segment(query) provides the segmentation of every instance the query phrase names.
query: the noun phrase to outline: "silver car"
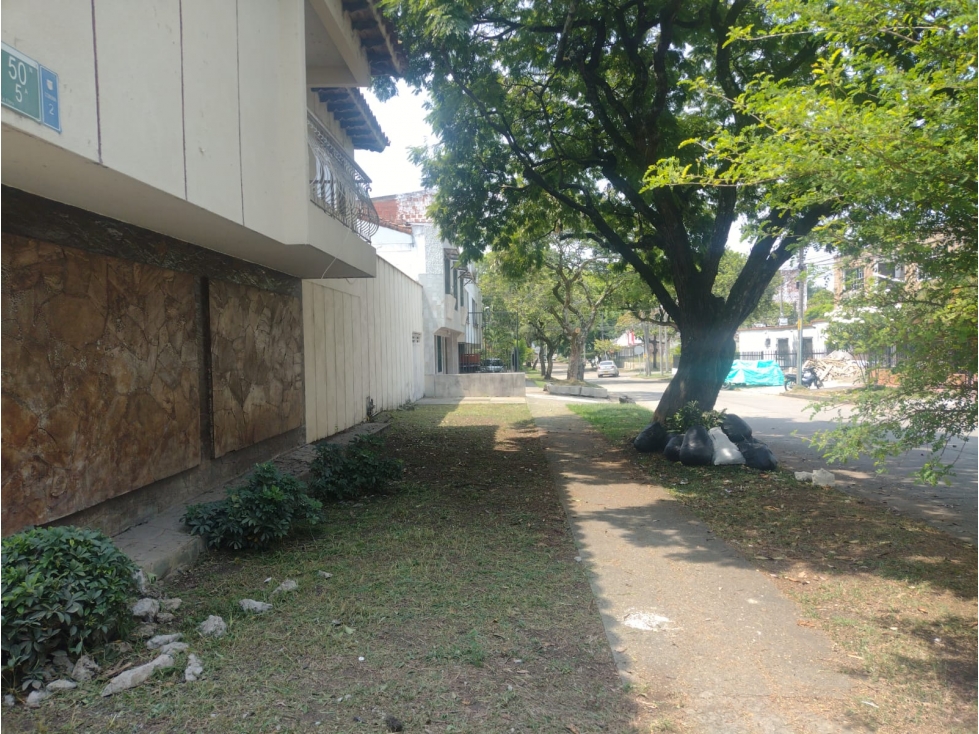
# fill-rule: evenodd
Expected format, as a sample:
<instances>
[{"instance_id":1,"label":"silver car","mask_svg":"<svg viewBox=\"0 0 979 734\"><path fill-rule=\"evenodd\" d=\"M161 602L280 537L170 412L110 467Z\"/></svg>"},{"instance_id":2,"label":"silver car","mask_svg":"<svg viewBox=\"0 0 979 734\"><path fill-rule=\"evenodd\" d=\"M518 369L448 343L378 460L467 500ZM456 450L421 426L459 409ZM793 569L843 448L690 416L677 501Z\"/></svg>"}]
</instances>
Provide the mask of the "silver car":
<instances>
[{"instance_id":1,"label":"silver car","mask_svg":"<svg viewBox=\"0 0 979 734\"><path fill-rule=\"evenodd\" d=\"M606 377L619 377L619 370L613 361L602 361L598 363L597 374L597 378Z\"/></svg>"}]
</instances>

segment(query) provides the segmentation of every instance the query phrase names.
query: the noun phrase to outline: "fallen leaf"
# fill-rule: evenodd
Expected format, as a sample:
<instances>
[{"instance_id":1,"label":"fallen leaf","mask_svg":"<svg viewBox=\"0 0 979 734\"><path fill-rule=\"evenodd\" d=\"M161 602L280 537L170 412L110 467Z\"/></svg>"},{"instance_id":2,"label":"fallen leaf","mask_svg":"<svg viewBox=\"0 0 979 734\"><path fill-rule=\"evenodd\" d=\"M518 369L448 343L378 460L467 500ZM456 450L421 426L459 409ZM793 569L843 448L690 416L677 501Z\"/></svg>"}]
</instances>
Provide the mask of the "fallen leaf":
<instances>
[{"instance_id":1,"label":"fallen leaf","mask_svg":"<svg viewBox=\"0 0 979 734\"><path fill-rule=\"evenodd\" d=\"M580 734L580 731L575 725L571 724L567 724L565 728L567 728L565 729L573 734Z\"/></svg>"}]
</instances>

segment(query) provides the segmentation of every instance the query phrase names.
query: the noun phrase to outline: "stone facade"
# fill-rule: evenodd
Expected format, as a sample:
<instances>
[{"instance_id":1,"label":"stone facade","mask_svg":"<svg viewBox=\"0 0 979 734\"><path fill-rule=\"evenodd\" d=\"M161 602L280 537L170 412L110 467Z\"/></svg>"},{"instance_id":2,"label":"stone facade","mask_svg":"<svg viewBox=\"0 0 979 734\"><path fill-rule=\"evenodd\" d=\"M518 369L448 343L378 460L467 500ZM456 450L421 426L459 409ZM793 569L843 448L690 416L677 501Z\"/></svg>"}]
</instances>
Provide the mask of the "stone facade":
<instances>
[{"instance_id":1,"label":"stone facade","mask_svg":"<svg viewBox=\"0 0 979 734\"><path fill-rule=\"evenodd\" d=\"M305 442L300 279L134 226L3 186L2 391L2 532L6 535L30 524L67 523L97 528L111 535L146 520Z\"/></svg>"},{"instance_id":2,"label":"stone facade","mask_svg":"<svg viewBox=\"0 0 979 734\"><path fill-rule=\"evenodd\" d=\"M304 411L302 309L300 299L233 283L212 280L209 287L214 454L215 458L303 425Z\"/></svg>"},{"instance_id":3,"label":"stone facade","mask_svg":"<svg viewBox=\"0 0 979 734\"><path fill-rule=\"evenodd\" d=\"M201 458L199 378L195 314L195 279L192 275L4 233L2 241L3 286L2 291L2 459L3 517L5 529L51 521L197 465Z\"/></svg>"}]
</instances>

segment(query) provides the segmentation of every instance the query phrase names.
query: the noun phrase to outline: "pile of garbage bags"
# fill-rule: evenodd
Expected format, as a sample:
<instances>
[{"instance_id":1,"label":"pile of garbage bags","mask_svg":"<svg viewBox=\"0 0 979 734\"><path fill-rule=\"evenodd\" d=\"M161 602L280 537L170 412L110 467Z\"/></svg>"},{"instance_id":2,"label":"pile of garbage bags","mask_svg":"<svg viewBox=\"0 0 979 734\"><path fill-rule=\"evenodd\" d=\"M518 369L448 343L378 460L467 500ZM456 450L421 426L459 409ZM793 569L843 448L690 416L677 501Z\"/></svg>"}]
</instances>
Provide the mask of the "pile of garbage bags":
<instances>
[{"instance_id":1,"label":"pile of garbage bags","mask_svg":"<svg viewBox=\"0 0 979 734\"><path fill-rule=\"evenodd\" d=\"M634 439L633 444L638 451L646 453L662 452L667 459L674 462L678 461L687 466L728 465L741 465L760 470L772 470L778 468L778 461L767 445L753 438L750 426L737 415L725 414L720 426L708 429L704 426L693 426L682 434L669 432L663 424L656 422L650 424Z\"/></svg>"}]
</instances>

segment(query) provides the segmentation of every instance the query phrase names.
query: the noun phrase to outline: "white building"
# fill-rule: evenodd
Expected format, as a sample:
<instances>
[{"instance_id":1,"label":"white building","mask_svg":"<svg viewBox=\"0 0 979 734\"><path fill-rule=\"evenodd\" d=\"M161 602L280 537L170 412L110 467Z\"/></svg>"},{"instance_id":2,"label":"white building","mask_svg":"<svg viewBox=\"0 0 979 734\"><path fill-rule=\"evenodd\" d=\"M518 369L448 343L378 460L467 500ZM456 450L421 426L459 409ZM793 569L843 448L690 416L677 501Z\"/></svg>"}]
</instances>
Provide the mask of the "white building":
<instances>
[{"instance_id":1,"label":"white building","mask_svg":"<svg viewBox=\"0 0 979 734\"><path fill-rule=\"evenodd\" d=\"M3 0L2 239L3 532L65 519L114 533L150 517L283 452L364 421L368 397L378 409L390 409L422 395L421 367L421 287L379 259L369 241L379 222L369 196L369 181L353 160L354 149L382 150L388 143L359 90L378 75L398 75L403 62L394 31L373 0L209 0L205 2L106 0Z\"/></svg>"},{"instance_id":2,"label":"white building","mask_svg":"<svg viewBox=\"0 0 979 734\"><path fill-rule=\"evenodd\" d=\"M798 326L775 327L759 326L739 329L735 337L740 360L776 360L783 368L795 366L795 356L798 352ZM814 355L823 355L827 352L826 333L829 321L819 319L803 327L803 356L805 360Z\"/></svg>"},{"instance_id":3,"label":"white building","mask_svg":"<svg viewBox=\"0 0 979 734\"><path fill-rule=\"evenodd\" d=\"M442 239L426 211L432 199L432 192L420 191L412 193L373 198L373 202L378 212L380 227L371 242L381 257L420 283L424 293L423 311L424 375L476 372L479 366L483 312L480 291L470 271L458 263L458 250Z\"/></svg>"}]
</instances>

